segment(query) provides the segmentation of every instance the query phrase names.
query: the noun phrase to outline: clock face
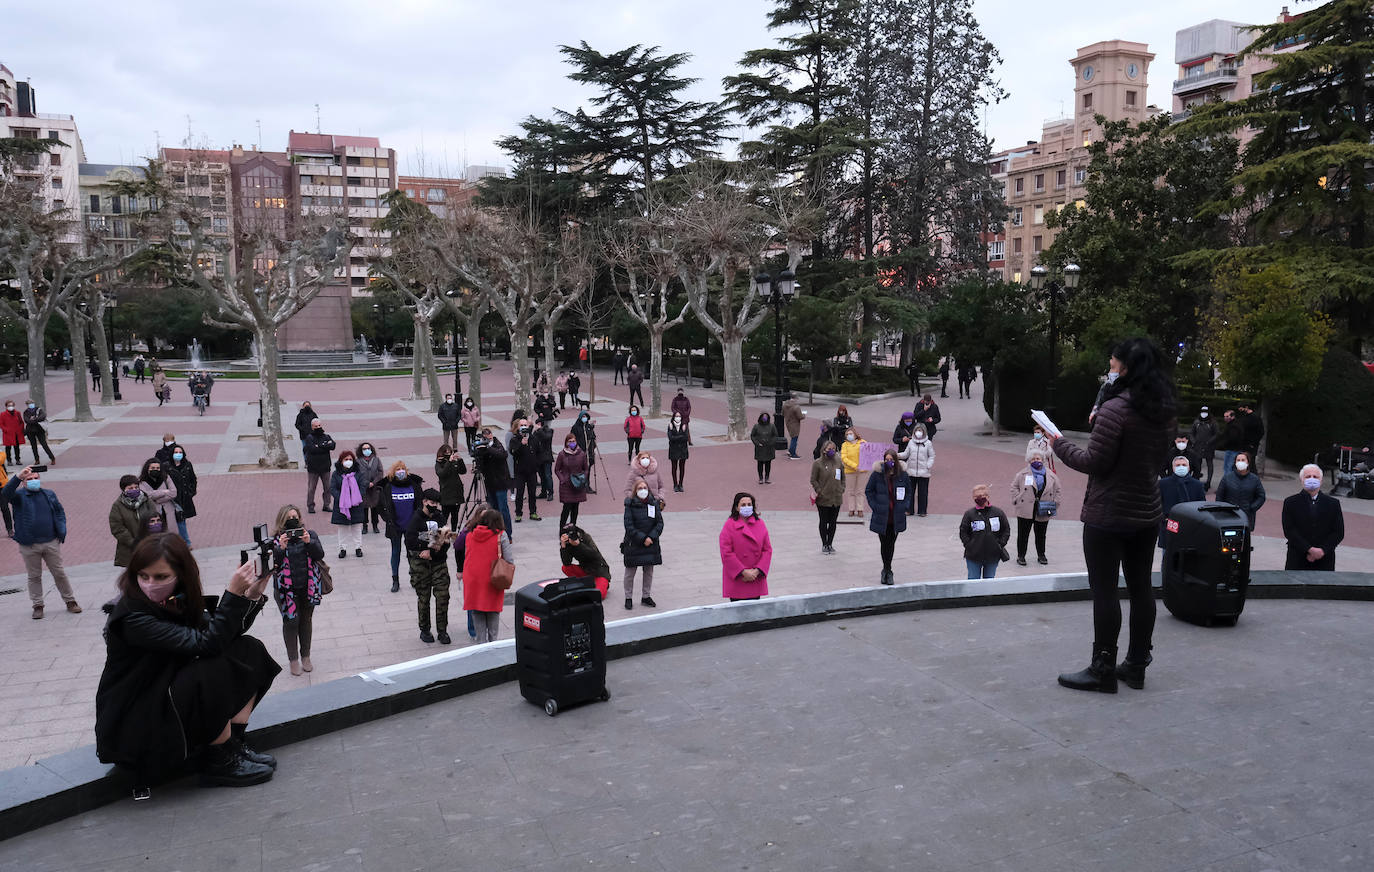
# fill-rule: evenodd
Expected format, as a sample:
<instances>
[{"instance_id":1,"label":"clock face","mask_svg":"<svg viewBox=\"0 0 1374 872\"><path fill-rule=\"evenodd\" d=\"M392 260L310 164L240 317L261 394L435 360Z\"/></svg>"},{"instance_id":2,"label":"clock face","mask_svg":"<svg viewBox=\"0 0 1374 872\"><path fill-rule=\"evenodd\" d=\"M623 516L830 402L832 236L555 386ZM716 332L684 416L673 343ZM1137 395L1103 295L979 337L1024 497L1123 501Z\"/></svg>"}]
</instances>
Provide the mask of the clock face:
<instances>
[{"instance_id":1,"label":"clock face","mask_svg":"<svg viewBox=\"0 0 1374 872\"><path fill-rule=\"evenodd\" d=\"M1094 75L1095 71L1092 65L1085 65L1082 70L1082 77L1084 81L1091 81Z\"/></svg>"},{"instance_id":2,"label":"clock face","mask_svg":"<svg viewBox=\"0 0 1374 872\"><path fill-rule=\"evenodd\" d=\"M1132 79L1137 77L1139 69L1136 63L1129 63L1126 69L1127 76Z\"/></svg>"}]
</instances>

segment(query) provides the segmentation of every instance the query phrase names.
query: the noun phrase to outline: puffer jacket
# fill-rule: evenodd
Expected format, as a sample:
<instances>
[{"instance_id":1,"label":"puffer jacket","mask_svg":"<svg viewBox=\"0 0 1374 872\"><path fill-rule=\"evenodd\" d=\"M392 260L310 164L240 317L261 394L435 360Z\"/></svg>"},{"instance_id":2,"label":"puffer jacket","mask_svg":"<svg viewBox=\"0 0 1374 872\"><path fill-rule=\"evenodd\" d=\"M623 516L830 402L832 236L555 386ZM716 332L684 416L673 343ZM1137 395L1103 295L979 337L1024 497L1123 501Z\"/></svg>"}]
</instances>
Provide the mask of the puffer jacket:
<instances>
[{"instance_id":1,"label":"puffer jacket","mask_svg":"<svg viewBox=\"0 0 1374 872\"><path fill-rule=\"evenodd\" d=\"M663 530L663 514L651 500L647 502L632 497L625 499L624 520L625 535L622 545L625 567L661 565L662 559L660 538ZM645 539L653 540L648 546L644 544Z\"/></svg>"},{"instance_id":2,"label":"puffer jacket","mask_svg":"<svg viewBox=\"0 0 1374 872\"><path fill-rule=\"evenodd\" d=\"M1157 525L1162 514L1157 471L1162 468L1167 451L1173 447L1167 440L1176 429L1174 420L1150 422L1129 405L1129 389L1102 402L1093 420L1093 428L1087 447L1079 447L1064 437L1054 440L1053 451L1069 468L1089 475L1079 520L1085 524L1110 530L1132 531Z\"/></svg>"},{"instance_id":3,"label":"puffer jacket","mask_svg":"<svg viewBox=\"0 0 1374 872\"><path fill-rule=\"evenodd\" d=\"M656 457L650 456L650 465L646 468L640 465L637 457L631 461L624 490L623 497L628 499L633 496L635 482L641 478L645 481L650 491L651 499L662 500L665 488L659 470Z\"/></svg>"},{"instance_id":4,"label":"puffer jacket","mask_svg":"<svg viewBox=\"0 0 1374 872\"><path fill-rule=\"evenodd\" d=\"M441 403L437 411L437 417L443 430L448 431L457 430L461 424L461 414L460 407L455 403L446 403Z\"/></svg>"},{"instance_id":5,"label":"puffer jacket","mask_svg":"<svg viewBox=\"0 0 1374 872\"><path fill-rule=\"evenodd\" d=\"M481 420L481 411L479 407L475 406L469 407L465 404L460 415L460 420L463 427L479 427Z\"/></svg>"},{"instance_id":6,"label":"puffer jacket","mask_svg":"<svg viewBox=\"0 0 1374 872\"><path fill-rule=\"evenodd\" d=\"M816 505L827 507L839 507L842 503L845 487L843 465L837 454L836 458L827 458L823 456L813 462L810 475L810 484L816 496Z\"/></svg>"},{"instance_id":7,"label":"puffer jacket","mask_svg":"<svg viewBox=\"0 0 1374 872\"><path fill-rule=\"evenodd\" d=\"M776 456L776 430L771 420L767 423L756 423L750 433L750 439L754 446L754 459L759 462L772 462Z\"/></svg>"},{"instance_id":8,"label":"puffer jacket","mask_svg":"<svg viewBox=\"0 0 1374 872\"><path fill-rule=\"evenodd\" d=\"M932 441L927 438L920 441L913 438L899 454L899 458L904 462L907 475L914 478L930 478L935 460L935 453Z\"/></svg>"},{"instance_id":9,"label":"puffer jacket","mask_svg":"<svg viewBox=\"0 0 1374 872\"><path fill-rule=\"evenodd\" d=\"M1242 476L1232 470L1227 472L1218 486L1216 493L1216 501L1230 503L1242 509L1247 515L1250 531L1255 528L1256 514L1265 502L1267 497L1262 483L1253 470Z\"/></svg>"},{"instance_id":10,"label":"puffer jacket","mask_svg":"<svg viewBox=\"0 0 1374 872\"><path fill-rule=\"evenodd\" d=\"M843 441L839 443L840 455L846 475L855 475L859 470L860 449L865 440L857 439L853 442Z\"/></svg>"}]
</instances>

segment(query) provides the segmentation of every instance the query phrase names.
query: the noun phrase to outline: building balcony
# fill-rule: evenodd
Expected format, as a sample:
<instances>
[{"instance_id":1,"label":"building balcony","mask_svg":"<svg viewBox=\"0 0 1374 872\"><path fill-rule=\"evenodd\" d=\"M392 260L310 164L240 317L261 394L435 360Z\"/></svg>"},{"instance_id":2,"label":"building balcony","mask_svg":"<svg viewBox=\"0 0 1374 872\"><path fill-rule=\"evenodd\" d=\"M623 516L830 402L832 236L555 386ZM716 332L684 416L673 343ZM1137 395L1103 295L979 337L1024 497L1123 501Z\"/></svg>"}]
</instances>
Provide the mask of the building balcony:
<instances>
[{"instance_id":1,"label":"building balcony","mask_svg":"<svg viewBox=\"0 0 1374 872\"><path fill-rule=\"evenodd\" d=\"M1173 95L1186 94L1219 86L1233 85L1238 81L1239 71L1234 68L1224 68L1217 70L1183 78L1175 81L1172 90Z\"/></svg>"}]
</instances>

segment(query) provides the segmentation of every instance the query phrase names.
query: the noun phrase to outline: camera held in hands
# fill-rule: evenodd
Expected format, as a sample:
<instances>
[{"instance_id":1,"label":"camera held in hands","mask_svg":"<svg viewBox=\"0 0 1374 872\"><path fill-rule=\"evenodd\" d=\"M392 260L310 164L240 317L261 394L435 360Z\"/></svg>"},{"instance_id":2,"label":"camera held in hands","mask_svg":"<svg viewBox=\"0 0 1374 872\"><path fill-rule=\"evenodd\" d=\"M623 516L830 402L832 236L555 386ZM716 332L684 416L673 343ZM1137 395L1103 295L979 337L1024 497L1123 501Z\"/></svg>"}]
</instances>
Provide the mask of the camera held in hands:
<instances>
[{"instance_id":1,"label":"camera held in hands","mask_svg":"<svg viewBox=\"0 0 1374 872\"><path fill-rule=\"evenodd\" d=\"M266 523L253 527L254 550L258 553L252 560L255 565L255 574L260 578L272 572L274 559L273 542L269 527ZM240 549L240 565L250 562L250 549ZM299 532L303 535L303 527Z\"/></svg>"}]
</instances>

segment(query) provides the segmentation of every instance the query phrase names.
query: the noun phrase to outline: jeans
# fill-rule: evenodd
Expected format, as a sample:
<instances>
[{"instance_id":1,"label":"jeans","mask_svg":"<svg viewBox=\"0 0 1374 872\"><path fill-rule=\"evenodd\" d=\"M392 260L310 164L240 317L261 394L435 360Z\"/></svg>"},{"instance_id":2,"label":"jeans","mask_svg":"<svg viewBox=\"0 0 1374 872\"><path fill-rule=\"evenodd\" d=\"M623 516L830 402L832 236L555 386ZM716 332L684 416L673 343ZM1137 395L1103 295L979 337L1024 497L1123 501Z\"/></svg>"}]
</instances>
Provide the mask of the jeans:
<instances>
[{"instance_id":1,"label":"jeans","mask_svg":"<svg viewBox=\"0 0 1374 872\"><path fill-rule=\"evenodd\" d=\"M393 578L398 578L399 574L399 570L400 556L403 544L402 539L399 537L390 541L391 547L390 561L391 573Z\"/></svg>"},{"instance_id":2,"label":"jeans","mask_svg":"<svg viewBox=\"0 0 1374 872\"><path fill-rule=\"evenodd\" d=\"M175 523L178 529L178 533L188 547L191 544L185 519L181 519L177 519Z\"/></svg>"},{"instance_id":3,"label":"jeans","mask_svg":"<svg viewBox=\"0 0 1374 872\"><path fill-rule=\"evenodd\" d=\"M1240 452L1239 450L1227 450L1224 455L1222 474L1223 478L1226 473L1232 471L1234 463Z\"/></svg>"},{"instance_id":4,"label":"jeans","mask_svg":"<svg viewBox=\"0 0 1374 872\"><path fill-rule=\"evenodd\" d=\"M1122 620L1119 592L1119 575L1124 576L1131 604L1129 645L1127 658L1133 662L1142 662L1149 656L1156 613L1156 608L1151 577L1154 547L1158 533L1157 527L1153 526L1130 532L1119 532L1086 525L1083 529L1083 549L1093 598L1094 642L1096 650L1116 649Z\"/></svg>"},{"instance_id":5,"label":"jeans","mask_svg":"<svg viewBox=\"0 0 1374 872\"><path fill-rule=\"evenodd\" d=\"M799 437L795 436L789 438L788 455L794 458L798 456L797 451Z\"/></svg>"},{"instance_id":6,"label":"jeans","mask_svg":"<svg viewBox=\"0 0 1374 872\"><path fill-rule=\"evenodd\" d=\"M554 489L552 467L553 465L551 461L542 463L540 469L540 486L541 496L546 499L551 499L554 493Z\"/></svg>"},{"instance_id":7,"label":"jeans","mask_svg":"<svg viewBox=\"0 0 1374 872\"><path fill-rule=\"evenodd\" d=\"M973 580L982 578L989 579L995 577L999 561L992 561L986 564L966 558L966 565L968 573L968 579Z\"/></svg>"},{"instance_id":8,"label":"jeans","mask_svg":"<svg viewBox=\"0 0 1374 872\"><path fill-rule=\"evenodd\" d=\"M837 522L840 506L822 506L818 505L817 510L819 518L819 533L822 545L826 547L832 546L837 526Z\"/></svg>"},{"instance_id":9,"label":"jeans","mask_svg":"<svg viewBox=\"0 0 1374 872\"><path fill-rule=\"evenodd\" d=\"M507 533L511 535L512 521L509 505L509 492L504 488L493 492L489 487L488 492L488 502L501 513L505 523Z\"/></svg>"},{"instance_id":10,"label":"jeans","mask_svg":"<svg viewBox=\"0 0 1374 872\"><path fill-rule=\"evenodd\" d=\"M34 464L40 464L39 447L41 445L44 451L47 455L50 463L55 463L55 458L47 442L46 432L39 431L27 433L28 442L33 452L34 460Z\"/></svg>"}]
</instances>

